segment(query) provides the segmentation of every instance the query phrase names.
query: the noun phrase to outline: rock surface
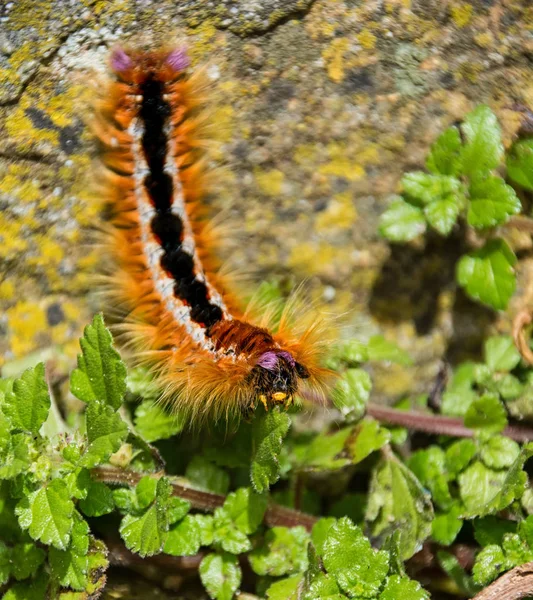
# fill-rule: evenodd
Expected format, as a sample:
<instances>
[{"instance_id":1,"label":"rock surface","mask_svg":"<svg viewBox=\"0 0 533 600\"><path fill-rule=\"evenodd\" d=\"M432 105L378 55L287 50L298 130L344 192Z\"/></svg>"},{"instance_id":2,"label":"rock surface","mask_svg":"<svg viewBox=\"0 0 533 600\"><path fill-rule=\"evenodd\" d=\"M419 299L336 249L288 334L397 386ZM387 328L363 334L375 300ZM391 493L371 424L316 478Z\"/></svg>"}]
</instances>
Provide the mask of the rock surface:
<instances>
[{"instance_id":1,"label":"rock surface","mask_svg":"<svg viewBox=\"0 0 533 600\"><path fill-rule=\"evenodd\" d=\"M87 245L99 217L89 191L92 144L84 123L94 86L104 72L108 49L121 40L186 42L195 65L206 64L214 88L212 118L220 146L215 158L222 167L215 203L231 216L238 242L229 259L232 267L257 271L257 279L280 280L283 286L307 280L310 295L344 318L346 334L362 339L379 332L408 350L416 361L410 369L380 365L375 367L376 396L396 397L408 391L427 391L442 359L477 351L487 327L506 327L507 320L469 302L454 290L454 263L461 245L458 240L428 239L425 244L391 247L377 235L377 222L404 171L423 167L424 156L437 134L480 102L487 102L501 118L507 142L518 124L513 104L533 105L533 8L530 2L403 0L275 0L173 1L127 0L19 0L0 7L0 307L0 354L5 362L58 343L68 356L75 356L79 331L98 307L90 277L98 257Z\"/></svg>"}]
</instances>

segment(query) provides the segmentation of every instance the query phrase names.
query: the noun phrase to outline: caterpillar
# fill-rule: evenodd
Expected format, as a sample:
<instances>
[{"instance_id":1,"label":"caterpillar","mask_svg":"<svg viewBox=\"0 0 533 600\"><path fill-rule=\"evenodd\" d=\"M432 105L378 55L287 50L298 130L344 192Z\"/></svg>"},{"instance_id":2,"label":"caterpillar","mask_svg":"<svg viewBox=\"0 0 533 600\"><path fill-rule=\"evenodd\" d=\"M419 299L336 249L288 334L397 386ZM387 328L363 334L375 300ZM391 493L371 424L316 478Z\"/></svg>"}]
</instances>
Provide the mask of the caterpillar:
<instances>
[{"instance_id":1,"label":"caterpillar","mask_svg":"<svg viewBox=\"0 0 533 600\"><path fill-rule=\"evenodd\" d=\"M97 179L103 184L100 192L109 208L108 226L104 230L106 296L108 302L122 317L116 328L136 362L150 368L167 404L194 419L218 418L249 414L261 402L267 410L276 404L288 409L302 384L323 395L329 372L320 365L327 343L322 322L316 319L309 325L298 324L300 308L286 308L275 331L269 328L269 309L254 319L252 310L243 310L217 257L215 231L209 218L205 200L209 185L205 145L201 132L204 98L201 72L190 73L188 52L181 47L151 51L117 46L109 56L113 76L95 105L93 129L99 142L101 170Z\"/></svg>"}]
</instances>

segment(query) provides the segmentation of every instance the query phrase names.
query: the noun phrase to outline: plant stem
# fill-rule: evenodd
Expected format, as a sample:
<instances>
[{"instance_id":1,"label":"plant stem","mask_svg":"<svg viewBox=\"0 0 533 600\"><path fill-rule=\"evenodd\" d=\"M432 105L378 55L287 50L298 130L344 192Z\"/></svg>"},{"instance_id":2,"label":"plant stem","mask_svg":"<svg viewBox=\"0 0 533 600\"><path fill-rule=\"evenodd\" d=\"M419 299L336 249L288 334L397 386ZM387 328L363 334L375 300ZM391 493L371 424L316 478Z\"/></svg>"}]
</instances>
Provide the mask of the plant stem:
<instances>
[{"instance_id":1,"label":"plant stem","mask_svg":"<svg viewBox=\"0 0 533 600\"><path fill-rule=\"evenodd\" d=\"M523 598L530 597L533 590L533 561L519 566L513 569L498 579L475 596L473 600L517 600Z\"/></svg>"},{"instance_id":2,"label":"plant stem","mask_svg":"<svg viewBox=\"0 0 533 600\"><path fill-rule=\"evenodd\" d=\"M455 437L473 437L475 432L465 426L462 419L414 411L405 411L385 406L378 405L371 403L367 407L367 414L379 421L388 424L401 426L413 430L440 435L447 435ZM529 427L524 425L509 425L501 432L506 436L518 442L527 442L533 439L533 427Z\"/></svg>"},{"instance_id":3,"label":"plant stem","mask_svg":"<svg viewBox=\"0 0 533 600\"><path fill-rule=\"evenodd\" d=\"M264 518L264 523L270 527L279 526L292 527L300 525L310 531L318 519L311 515L273 503L267 507ZM194 509L212 512L217 508L223 505L226 497L222 495L198 490L178 483L171 482L172 488L172 494L188 501ZM120 485L135 486L144 475L136 472L121 469L111 466L97 467L91 471L93 479L112 485ZM163 473L154 474L154 477L162 477Z\"/></svg>"}]
</instances>

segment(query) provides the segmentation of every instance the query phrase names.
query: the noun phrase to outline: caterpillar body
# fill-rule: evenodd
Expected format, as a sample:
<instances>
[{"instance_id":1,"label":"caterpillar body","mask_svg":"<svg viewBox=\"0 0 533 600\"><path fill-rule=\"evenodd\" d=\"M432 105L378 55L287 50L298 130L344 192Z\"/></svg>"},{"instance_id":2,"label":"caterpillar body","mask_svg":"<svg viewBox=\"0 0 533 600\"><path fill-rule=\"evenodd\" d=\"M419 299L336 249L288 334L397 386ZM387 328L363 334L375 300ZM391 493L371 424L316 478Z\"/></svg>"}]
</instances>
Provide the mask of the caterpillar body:
<instances>
[{"instance_id":1,"label":"caterpillar body","mask_svg":"<svg viewBox=\"0 0 533 600\"><path fill-rule=\"evenodd\" d=\"M214 248L214 232L206 213L205 199L207 184L204 146L198 126L203 102L195 73L189 75L189 60L183 48L145 52L141 50L118 48L112 52L110 62L114 77L97 105L94 126L101 148L105 200L111 208L110 225L105 234L108 302L122 315L122 323L118 327L137 362L149 367L161 389L163 400L193 420L247 414L261 402L267 410L274 405L289 407L301 383L323 391L328 372L320 366L326 343L320 321L298 328L298 315L289 310L282 317L276 331L268 330L267 317L254 319L240 308L238 299L221 270Z\"/></svg>"}]
</instances>

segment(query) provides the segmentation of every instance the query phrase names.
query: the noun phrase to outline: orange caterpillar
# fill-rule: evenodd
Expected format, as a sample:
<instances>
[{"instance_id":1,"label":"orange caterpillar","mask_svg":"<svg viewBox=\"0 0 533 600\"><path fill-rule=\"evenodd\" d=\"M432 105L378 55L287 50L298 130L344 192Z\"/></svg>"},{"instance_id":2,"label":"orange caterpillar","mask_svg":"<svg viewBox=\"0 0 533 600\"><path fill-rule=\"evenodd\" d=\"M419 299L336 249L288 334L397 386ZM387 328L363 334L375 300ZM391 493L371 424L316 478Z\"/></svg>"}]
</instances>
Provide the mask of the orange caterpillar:
<instances>
[{"instance_id":1,"label":"orange caterpillar","mask_svg":"<svg viewBox=\"0 0 533 600\"><path fill-rule=\"evenodd\" d=\"M119 327L138 362L149 367L163 391L163 399L175 409L186 412L191 419L246 414L262 402L266 409L277 404L290 405L301 381L322 393L328 372L319 366L325 344L322 327L316 323L300 332L291 328L289 314L284 314L275 334L268 330L265 322L252 323L230 291L213 251L214 239L203 202L206 192L206 180L203 144L199 134L199 112L202 103L196 76L188 74L189 60L183 48L150 52L118 48L111 55L111 67L116 77L98 105L94 128L102 146L106 200L111 206L111 223L105 242L108 252L107 294L112 306L122 314L123 323Z\"/></svg>"}]
</instances>

